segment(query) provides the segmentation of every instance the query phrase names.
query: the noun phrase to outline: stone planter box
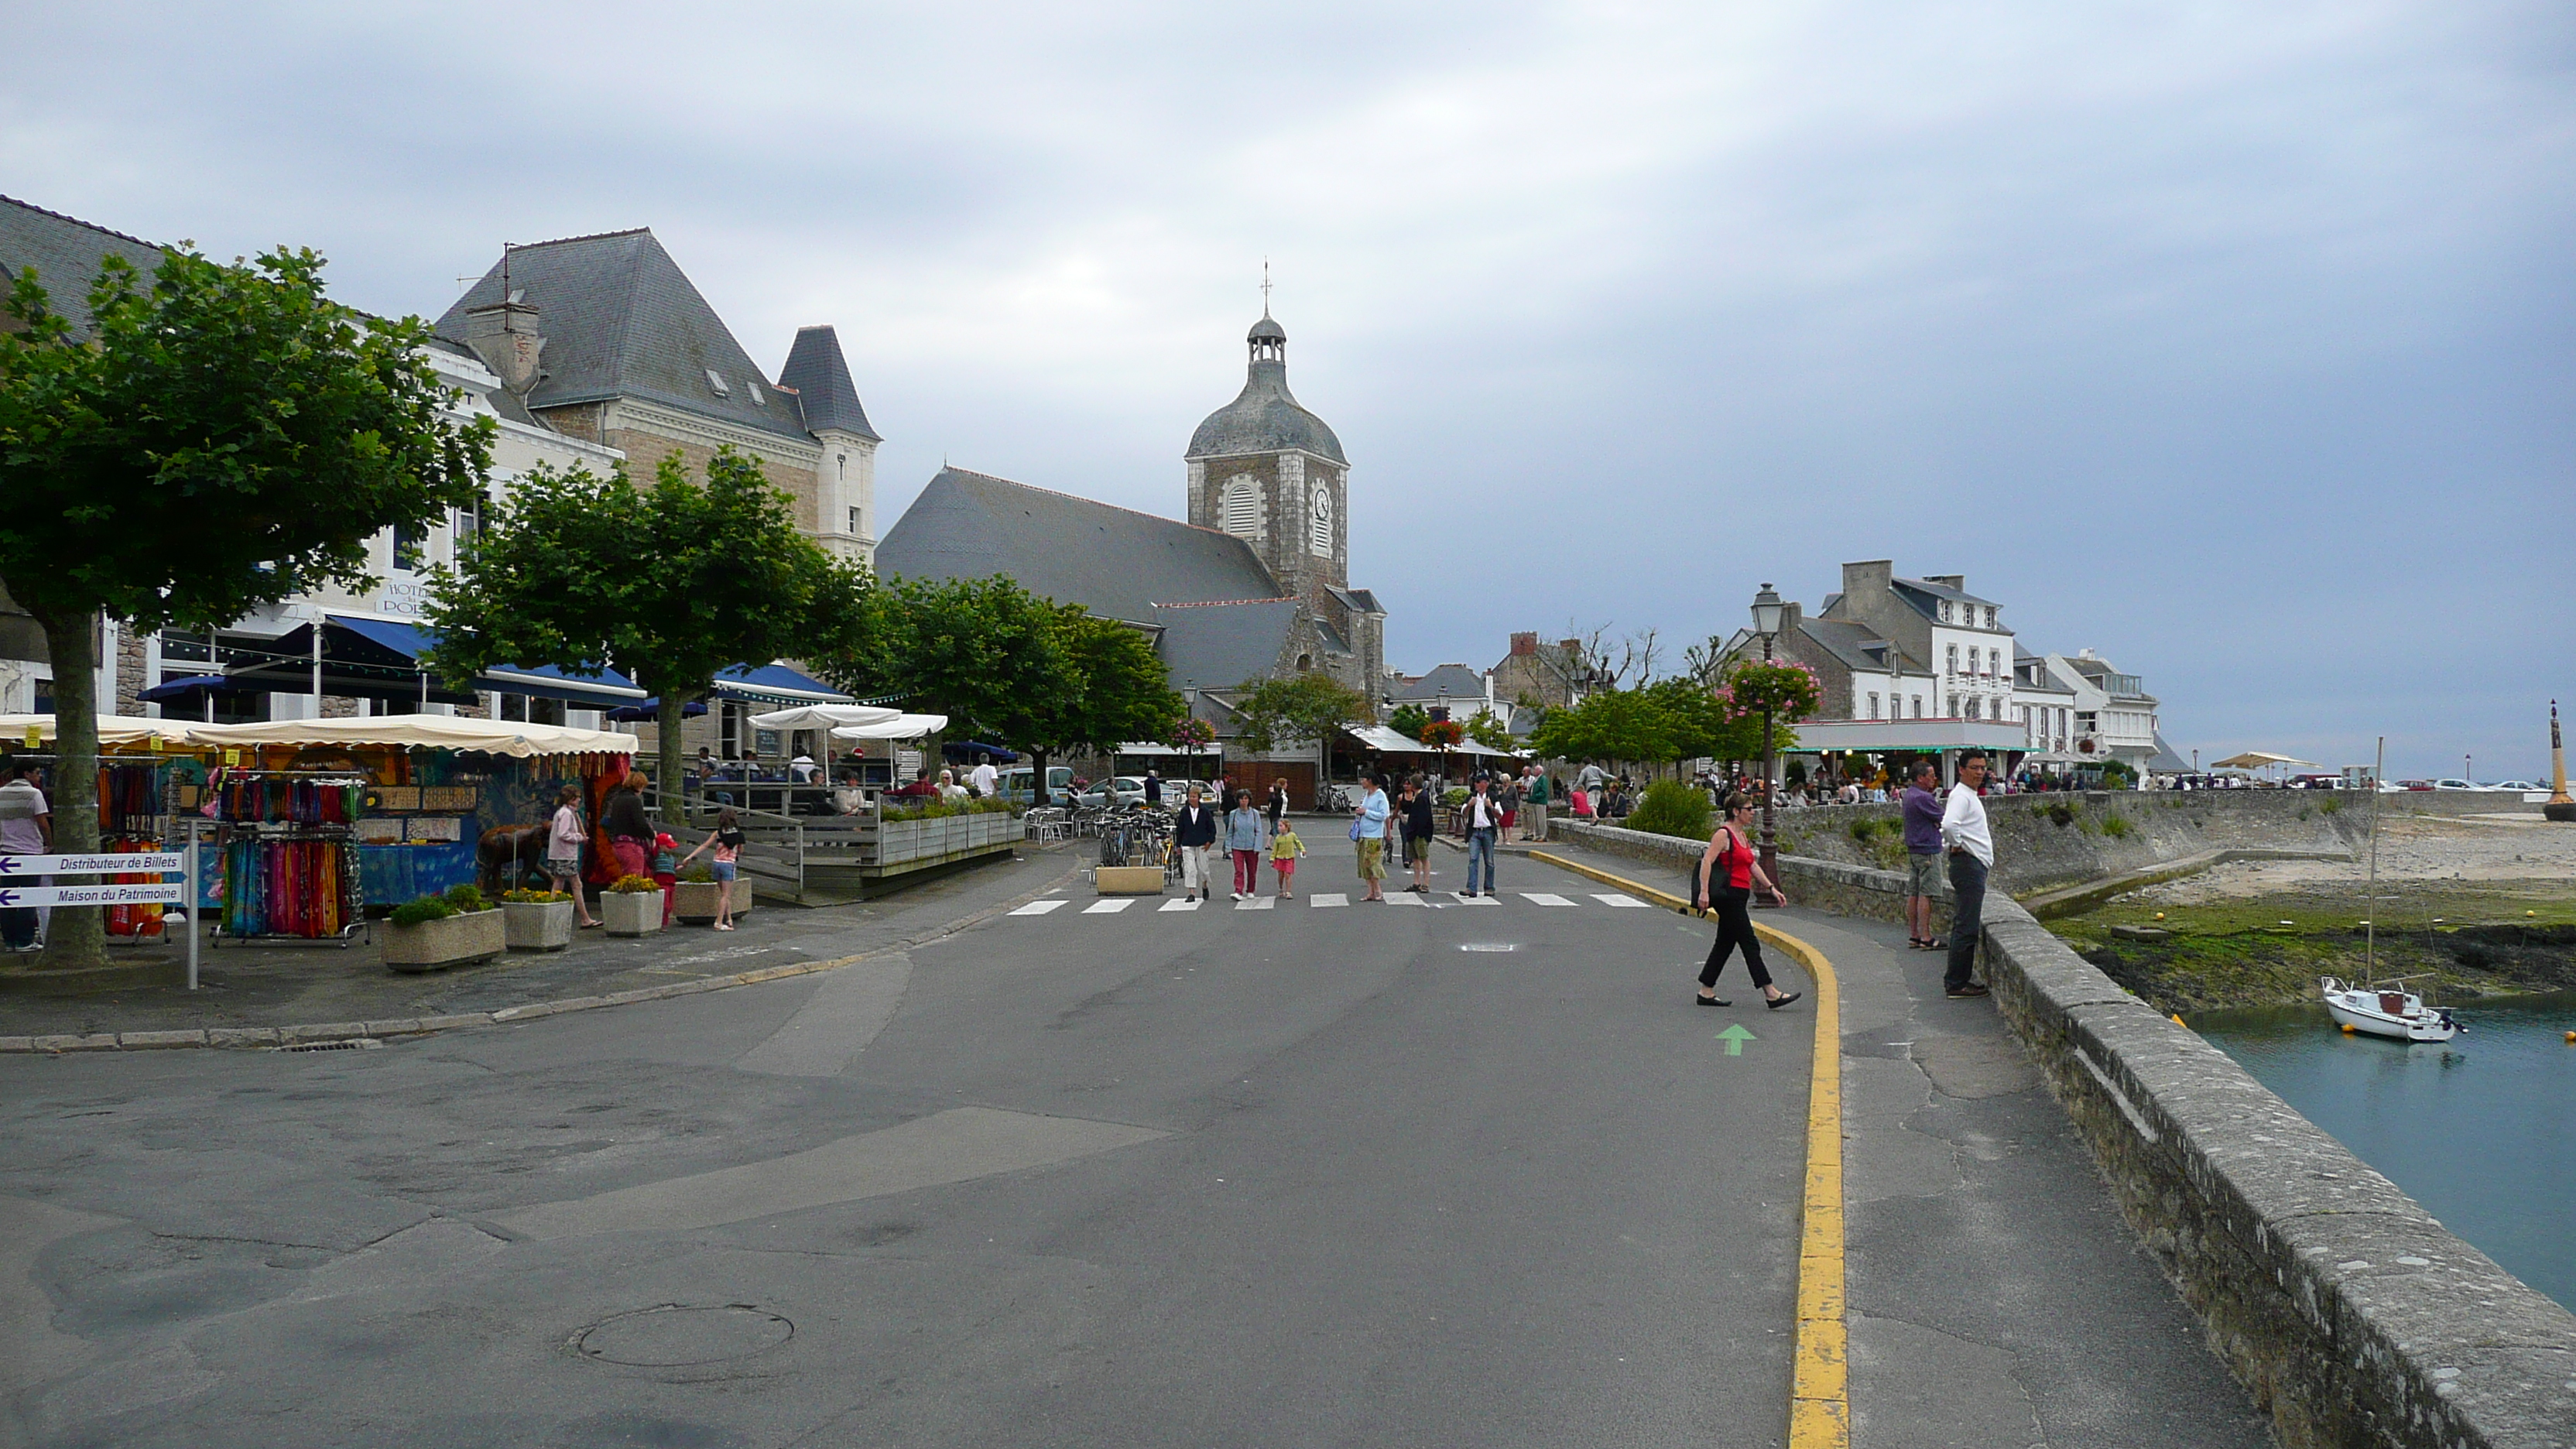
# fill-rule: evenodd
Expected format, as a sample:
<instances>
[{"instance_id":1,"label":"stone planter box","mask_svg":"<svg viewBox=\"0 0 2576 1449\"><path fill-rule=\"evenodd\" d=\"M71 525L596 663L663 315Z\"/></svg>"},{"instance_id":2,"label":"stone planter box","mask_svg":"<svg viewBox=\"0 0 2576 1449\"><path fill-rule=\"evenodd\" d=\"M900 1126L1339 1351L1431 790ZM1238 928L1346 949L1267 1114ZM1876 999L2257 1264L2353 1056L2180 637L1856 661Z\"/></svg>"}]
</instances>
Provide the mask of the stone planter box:
<instances>
[{"instance_id":1,"label":"stone planter box","mask_svg":"<svg viewBox=\"0 0 2576 1449\"><path fill-rule=\"evenodd\" d=\"M502 911L496 909L461 914L412 926L386 924L382 953L385 964L394 971L410 974L499 957L507 947Z\"/></svg>"},{"instance_id":2,"label":"stone planter box","mask_svg":"<svg viewBox=\"0 0 2576 1449\"><path fill-rule=\"evenodd\" d=\"M549 903L501 903L507 946L510 950L532 951L557 951L569 947L575 930L575 906L571 900Z\"/></svg>"},{"instance_id":3,"label":"stone planter box","mask_svg":"<svg viewBox=\"0 0 2576 1449\"><path fill-rule=\"evenodd\" d=\"M650 892L634 893L602 892L599 911L608 935L625 937L638 937L659 932L662 928L664 894L658 889Z\"/></svg>"},{"instance_id":4,"label":"stone planter box","mask_svg":"<svg viewBox=\"0 0 2576 1449\"><path fill-rule=\"evenodd\" d=\"M1095 886L1098 895L1161 895L1166 879L1164 867L1157 865L1142 866L1101 866L1095 870Z\"/></svg>"},{"instance_id":5,"label":"stone planter box","mask_svg":"<svg viewBox=\"0 0 2576 1449\"><path fill-rule=\"evenodd\" d=\"M681 881L674 888L672 916L675 920L712 921L718 914L721 887L718 883ZM749 881L738 878L734 884L733 916L737 919L751 911L753 904Z\"/></svg>"},{"instance_id":6,"label":"stone planter box","mask_svg":"<svg viewBox=\"0 0 2576 1449\"><path fill-rule=\"evenodd\" d=\"M981 812L932 819L886 822L860 828L860 850L869 863L883 868L918 860L934 860L972 850L1016 842L1022 833L1022 821L1006 813Z\"/></svg>"}]
</instances>

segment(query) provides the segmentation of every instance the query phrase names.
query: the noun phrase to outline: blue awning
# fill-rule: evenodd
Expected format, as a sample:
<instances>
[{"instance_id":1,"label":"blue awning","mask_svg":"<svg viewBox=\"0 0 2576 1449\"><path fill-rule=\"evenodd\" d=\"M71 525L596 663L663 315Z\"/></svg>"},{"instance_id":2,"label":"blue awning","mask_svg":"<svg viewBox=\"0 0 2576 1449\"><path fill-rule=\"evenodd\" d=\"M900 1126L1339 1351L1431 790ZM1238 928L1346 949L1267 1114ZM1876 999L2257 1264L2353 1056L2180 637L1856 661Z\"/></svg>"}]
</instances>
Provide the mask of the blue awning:
<instances>
[{"instance_id":1,"label":"blue awning","mask_svg":"<svg viewBox=\"0 0 2576 1449\"><path fill-rule=\"evenodd\" d=\"M855 698L788 666L776 663L758 666L739 664L720 672L715 678L713 694L717 698L782 705L817 703L855 703Z\"/></svg>"},{"instance_id":2,"label":"blue awning","mask_svg":"<svg viewBox=\"0 0 2576 1449\"><path fill-rule=\"evenodd\" d=\"M592 708L615 709L645 698L645 693L616 670L604 670L596 677L573 675L554 665L524 666L503 663L480 672L472 681L472 689L552 699ZM329 615L327 621L416 663L439 639L439 632L403 622L354 616Z\"/></svg>"}]
</instances>

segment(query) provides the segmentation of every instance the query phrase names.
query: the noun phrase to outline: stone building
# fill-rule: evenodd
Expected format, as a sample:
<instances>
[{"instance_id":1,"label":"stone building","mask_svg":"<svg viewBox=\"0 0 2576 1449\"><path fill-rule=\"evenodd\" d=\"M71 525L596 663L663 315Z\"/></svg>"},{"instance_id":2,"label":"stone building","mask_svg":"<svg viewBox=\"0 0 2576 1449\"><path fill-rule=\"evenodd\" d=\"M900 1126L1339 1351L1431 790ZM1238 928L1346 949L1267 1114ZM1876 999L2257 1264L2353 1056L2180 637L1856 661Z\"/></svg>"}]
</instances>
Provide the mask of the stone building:
<instances>
[{"instance_id":1,"label":"stone building","mask_svg":"<svg viewBox=\"0 0 2576 1449\"><path fill-rule=\"evenodd\" d=\"M1200 424L1187 450L1187 521L1143 513L954 467L944 468L887 533L876 557L882 576L934 580L1007 575L1035 593L1151 633L1171 684L1223 735L1232 733L1230 696L1242 685L1303 672L1321 672L1373 697L1383 665L1383 609L1370 591L1348 585L1347 461L1333 430L1289 395L1284 374L1284 331L1266 315L1249 333L1250 373L1241 395Z\"/></svg>"},{"instance_id":2,"label":"stone building","mask_svg":"<svg viewBox=\"0 0 2576 1449\"><path fill-rule=\"evenodd\" d=\"M501 258L435 325L440 338L470 350L499 377L503 391L541 425L567 437L620 451L644 477L675 451L698 473L723 445L760 458L769 481L791 496L799 528L830 551L868 563L875 548L874 457L880 439L869 424L833 327L801 328L775 384L757 365L647 227L506 248Z\"/></svg>"},{"instance_id":3,"label":"stone building","mask_svg":"<svg viewBox=\"0 0 2576 1449\"><path fill-rule=\"evenodd\" d=\"M1571 638L1544 644L1534 630L1511 633L1508 654L1491 669L1493 693L1499 698L1536 709L1565 707L1608 684L1587 658L1581 640Z\"/></svg>"}]
</instances>

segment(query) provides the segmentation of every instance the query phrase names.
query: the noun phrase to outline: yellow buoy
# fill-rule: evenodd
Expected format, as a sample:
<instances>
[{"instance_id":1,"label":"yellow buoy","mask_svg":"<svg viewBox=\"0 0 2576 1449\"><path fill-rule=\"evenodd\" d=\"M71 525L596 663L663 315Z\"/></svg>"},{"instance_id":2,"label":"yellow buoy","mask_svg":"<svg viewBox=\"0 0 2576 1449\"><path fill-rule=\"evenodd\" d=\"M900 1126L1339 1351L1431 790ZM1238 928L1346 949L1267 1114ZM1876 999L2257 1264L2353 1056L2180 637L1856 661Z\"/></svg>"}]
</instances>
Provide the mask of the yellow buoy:
<instances>
[{"instance_id":1,"label":"yellow buoy","mask_svg":"<svg viewBox=\"0 0 2576 1449\"><path fill-rule=\"evenodd\" d=\"M2566 1033L2566 1040L2570 1043L2576 1043L2576 1030L2571 1030Z\"/></svg>"},{"instance_id":2,"label":"yellow buoy","mask_svg":"<svg viewBox=\"0 0 2576 1449\"><path fill-rule=\"evenodd\" d=\"M2346 1034L2354 1034L2356 1029L2352 1024L2348 1023L2341 1024L2341 1031Z\"/></svg>"},{"instance_id":3,"label":"yellow buoy","mask_svg":"<svg viewBox=\"0 0 2576 1449\"><path fill-rule=\"evenodd\" d=\"M2173 1021L2177 1026L2183 1026L2187 1029L2187 1023L2177 1014L2172 1014L2169 1019Z\"/></svg>"},{"instance_id":4,"label":"yellow buoy","mask_svg":"<svg viewBox=\"0 0 2576 1449\"><path fill-rule=\"evenodd\" d=\"M2166 919L2166 913L2159 911L2154 914L2154 919L2161 921Z\"/></svg>"}]
</instances>

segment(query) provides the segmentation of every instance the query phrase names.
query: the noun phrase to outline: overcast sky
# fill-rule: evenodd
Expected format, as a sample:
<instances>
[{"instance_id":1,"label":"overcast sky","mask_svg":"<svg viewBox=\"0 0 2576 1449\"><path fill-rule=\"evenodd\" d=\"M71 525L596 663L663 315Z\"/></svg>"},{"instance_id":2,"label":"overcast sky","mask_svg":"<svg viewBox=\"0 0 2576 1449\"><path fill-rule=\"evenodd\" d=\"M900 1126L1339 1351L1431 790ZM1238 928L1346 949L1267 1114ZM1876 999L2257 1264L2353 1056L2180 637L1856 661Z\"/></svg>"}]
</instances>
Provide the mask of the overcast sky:
<instances>
[{"instance_id":1,"label":"overcast sky","mask_svg":"<svg viewBox=\"0 0 2576 1449\"><path fill-rule=\"evenodd\" d=\"M2576 698L2570 241L2576 241L2576 11L2548 3L1726 5L862 6L60 6L5 0L12 80L0 93L0 191L121 230L231 255L286 241L322 250L344 300L433 317L510 242L649 224L762 365L775 371L798 324L836 323L878 431L880 509L893 519L943 461L1178 516L1190 430L1236 392L1266 255L1298 397L1336 427L1352 460L1353 578L1388 602L1390 663L1491 665L1513 629L1657 628L1672 645L1736 627L1763 580L1815 609L1847 560L1893 557L1901 574L1961 573L2038 652L2096 648L2161 696L2167 738L2210 759L2249 746L2351 764L2387 734L2392 773L2541 774L2548 697Z\"/></svg>"}]
</instances>

